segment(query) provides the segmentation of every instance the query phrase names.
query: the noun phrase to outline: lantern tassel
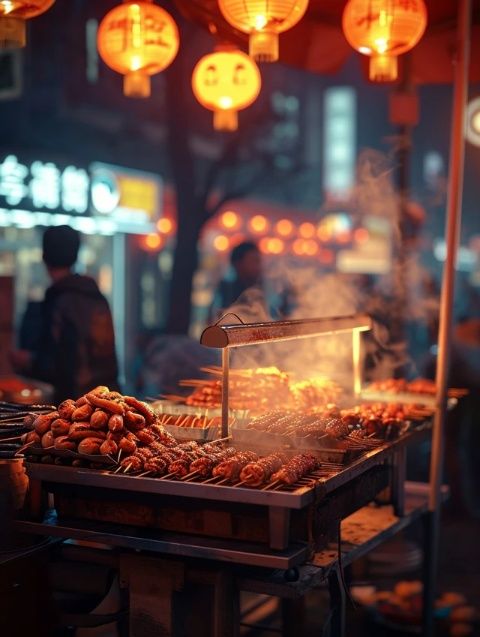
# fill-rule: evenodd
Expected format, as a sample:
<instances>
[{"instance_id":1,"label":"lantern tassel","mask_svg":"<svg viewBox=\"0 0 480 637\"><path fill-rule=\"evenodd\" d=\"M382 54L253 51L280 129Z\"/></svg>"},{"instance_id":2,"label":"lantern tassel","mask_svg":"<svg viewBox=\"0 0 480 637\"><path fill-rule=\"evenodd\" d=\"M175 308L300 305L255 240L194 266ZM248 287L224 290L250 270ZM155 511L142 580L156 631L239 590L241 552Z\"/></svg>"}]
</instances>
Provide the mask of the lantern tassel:
<instances>
[{"instance_id":1,"label":"lantern tassel","mask_svg":"<svg viewBox=\"0 0 480 637\"><path fill-rule=\"evenodd\" d=\"M26 43L26 27L25 20L19 18L9 17L0 17L0 49L16 49L25 47Z\"/></svg>"},{"instance_id":2,"label":"lantern tassel","mask_svg":"<svg viewBox=\"0 0 480 637\"><path fill-rule=\"evenodd\" d=\"M398 57L391 55L376 55L369 58L369 77L370 81L379 82L394 82L398 77Z\"/></svg>"},{"instance_id":3,"label":"lantern tassel","mask_svg":"<svg viewBox=\"0 0 480 637\"><path fill-rule=\"evenodd\" d=\"M276 62L279 58L279 43L278 34L274 32L264 31L256 31L251 34L249 40L249 54L256 62Z\"/></svg>"},{"instance_id":4,"label":"lantern tassel","mask_svg":"<svg viewBox=\"0 0 480 637\"><path fill-rule=\"evenodd\" d=\"M133 71L128 73L124 76L123 91L125 96L133 98L146 98L150 97L151 91L151 84L150 77L140 71Z\"/></svg>"},{"instance_id":5,"label":"lantern tassel","mask_svg":"<svg viewBox=\"0 0 480 637\"><path fill-rule=\"evenodd\" d=\"M214 129L220 131L233 131L237 130L238 126L238 114L236 110L230 109L224 109L220 110L214 110L214 116L213 120Z\"/></svg>"}]
</instances>

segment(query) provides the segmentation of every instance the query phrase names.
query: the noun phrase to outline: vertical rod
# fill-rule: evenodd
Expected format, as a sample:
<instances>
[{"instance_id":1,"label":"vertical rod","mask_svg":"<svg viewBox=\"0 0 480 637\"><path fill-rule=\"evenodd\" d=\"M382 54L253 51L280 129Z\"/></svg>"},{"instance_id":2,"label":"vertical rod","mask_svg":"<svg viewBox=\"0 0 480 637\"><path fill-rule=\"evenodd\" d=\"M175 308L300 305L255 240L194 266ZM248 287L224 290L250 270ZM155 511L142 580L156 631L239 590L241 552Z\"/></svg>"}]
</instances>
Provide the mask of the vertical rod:
<instances>
[{"instance_id":1,"label":"vertical rod","mask_svg":"<svg viewBox=\"0 0 480 637\"><path fill-rule=\"evenodd\" d=\"M124 387L126 380L126 315L127 310L126 299L127 273L126 256L126 236L122 233L114 233L113 238L112 279L113 283L112 296L112 313L114 326L116 349L117 353L120 385Z\"/></svg>"},{"instance_id":2,"label":"vertical rod","mask_svg":"<svg viewBox=\"0 0 480 637\"><path fill-rule=\"evenodd\" d=\"M222 348L222 412L221 416L222 420L222 438L229 436L229 362L229 347Z\"/></svg>"},{"instance_id":3,"label":"vertical rod","mask_svg":"<svg viewBox=\"0 0 480 637\"><path fill-rule=\"evenodd\" d=\"M455 273L461 218L464 168L465 126L465 110L468 93L468 72L470 51L472 0L459 0L458 7L457 44L454 77L452 120L450 147L449 176L446 227L446 239L447 253L444 268L440 304L440 314L436 379L437 392L436 397L436 409L433 427L431 460L430 467L430 484L427 527L425 577L424 600L423 634L427 637L434 635L433 614L439 545L439 532L444 446L449 360L452 323Z\"/></svg>"},{"instance_id":4,"label":"vertical rod","mask_svg":"<svg viewBox=\"0 0 480 637\"><path fill-rule=\"evenodd\" d=\"M355 395L357 396L360 394L362 386L361 359L361 334L359 330L355 329L352 332L352 347L353 369L353 390Z\"/></svg>"}]
</instances>

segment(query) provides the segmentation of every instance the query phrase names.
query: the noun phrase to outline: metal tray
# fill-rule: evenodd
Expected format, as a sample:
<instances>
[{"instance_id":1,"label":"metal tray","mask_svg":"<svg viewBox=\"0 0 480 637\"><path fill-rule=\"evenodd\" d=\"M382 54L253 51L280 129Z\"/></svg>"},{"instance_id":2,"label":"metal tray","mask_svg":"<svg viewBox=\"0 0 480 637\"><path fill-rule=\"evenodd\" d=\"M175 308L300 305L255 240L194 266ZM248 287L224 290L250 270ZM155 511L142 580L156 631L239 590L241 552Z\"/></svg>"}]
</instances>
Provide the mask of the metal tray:
<instances>
[{"instance_id":1,"label":"metal tray","mask_svg":"<svg viewBox=\"0 0 480 637\"><path fill-rule=\"evenodd\" d=\"M118 462L111 456L98 454L94 455L81 454L73 451L64 449L60 450L53 447L46 448L34 447L33 446L22 450L22 455L33 456L47 456L49 455L53 457L63 458L73 460L77 459L92 463L108 466L115 466Z\"/></svg>"},{"instance_id":2,"label":"metal tray","mask_svg":"<svg viewBox=\"0 0 480 637\"><path fill-rule=\"evenodd\" d=\"M290 454L305 452L306 453L312 453L323 462L344 465L360 455L365 450L351 449L341 449L321 447L318 443L316 445L313 440L307 442L301 438L289 438L276 434L270 434L266 432L243 429L233 429L232 434L232 444L241 448L246 448L255 450L266 454L277 451L283 451Z\"/></svg>"},{"instance_id":3,"label":"metal tray","mask_svg":"<svg viewBox=\"0 0 480 637\"><path fill-rule=\"evenodd\" d=\"M180 427L172 425L164 425L165 429L178 440L184 440L202 442L212 441L221 437L221 427L219 426L201 428L199 427Z\"/></svg>"}]
</instances>

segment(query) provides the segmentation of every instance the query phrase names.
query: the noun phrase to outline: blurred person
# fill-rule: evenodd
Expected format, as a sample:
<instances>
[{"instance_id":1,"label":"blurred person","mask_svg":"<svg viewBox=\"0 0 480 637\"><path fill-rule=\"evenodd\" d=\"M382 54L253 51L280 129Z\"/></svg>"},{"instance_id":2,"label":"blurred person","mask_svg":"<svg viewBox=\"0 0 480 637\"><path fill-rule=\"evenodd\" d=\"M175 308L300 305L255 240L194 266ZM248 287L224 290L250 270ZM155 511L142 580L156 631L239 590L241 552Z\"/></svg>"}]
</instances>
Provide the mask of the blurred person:
<instances>
[{"instance_id":1,"label":"blurred person","mask_svg":"<svg viewBox=\"0 0 480 637\"><path fill-rule=\"evenodd\" d=\"M43 260L52 283L46 292L41 308L41 336L31 350L22 349L11 352L10 358L13 368L18 372L53 385L56 404L69 397L75 398L98 385L106 385L112 388L118 388L118 372L112 316L107 301L92 278L74 273L73 269L77 259L80 246L80 234L69 226L58 226L46 229L43 238Z\"/></svg>"},{"instance_id":2,"label":"blurred person","mask_svg":"<svg viewBox=\"0 0 480 637\"><path fill-rule=\"evenodd\" d=\"M234 272L234 277L231 279L225 279L221 281L217 290L214 296L214 300L210 312L211 319L215 320L224 313L228 308L234 304L245 291L251 288L261 289L262 285L262 260L260 251L256 243L252 241L244 241L235 246L232 251L230 257L230 263Z\"/></svg>"},{"instance_id":3,"label":"blurred person","mask_svg":"<svg viewBox=\"0 0 480 637\"><path fill-rule=\"evenodd\" d=\"M234 278L226 278L219 283L209 314L209 321L214 322L228 312L236 313L245 321L255 322L276 320L288 317L297 305L296 290L283 279L280 286L273 281L271 276L264 277L262 258L260 251L256 243L252 241L244 241L233 248L230 257L230 263L234 273Z\"/></svg>"}]
</instances>

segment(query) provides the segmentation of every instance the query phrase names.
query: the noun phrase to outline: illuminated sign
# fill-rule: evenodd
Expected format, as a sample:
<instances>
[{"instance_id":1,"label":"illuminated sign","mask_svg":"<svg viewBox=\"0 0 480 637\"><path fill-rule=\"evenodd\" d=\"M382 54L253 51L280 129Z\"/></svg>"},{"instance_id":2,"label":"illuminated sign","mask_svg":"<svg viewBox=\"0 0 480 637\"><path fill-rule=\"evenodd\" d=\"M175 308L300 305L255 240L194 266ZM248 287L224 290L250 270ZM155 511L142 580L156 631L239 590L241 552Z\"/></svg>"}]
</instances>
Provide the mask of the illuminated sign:
<instances>
[{"instance_id":1,"label":"illuminated sign","mask_svg":"<svg viewBox=\"0 0 480 637\"><path fill-rule=\"evenodd\" d=\"M15 155L9 154L0 163L0 226L32 227L36 225L55 225L67 223L86 233L111 234L115 232L146 234L155 231L155 225L161 215L162 180L154 174L97 162L90 165L88 169L68 165L60 168L56 163L37 160L27 163L20 162Z\"/></svg>"}]
</instances>

